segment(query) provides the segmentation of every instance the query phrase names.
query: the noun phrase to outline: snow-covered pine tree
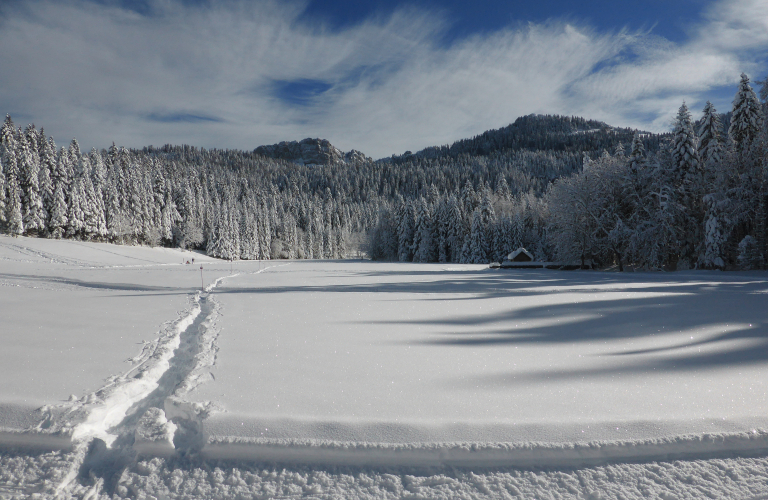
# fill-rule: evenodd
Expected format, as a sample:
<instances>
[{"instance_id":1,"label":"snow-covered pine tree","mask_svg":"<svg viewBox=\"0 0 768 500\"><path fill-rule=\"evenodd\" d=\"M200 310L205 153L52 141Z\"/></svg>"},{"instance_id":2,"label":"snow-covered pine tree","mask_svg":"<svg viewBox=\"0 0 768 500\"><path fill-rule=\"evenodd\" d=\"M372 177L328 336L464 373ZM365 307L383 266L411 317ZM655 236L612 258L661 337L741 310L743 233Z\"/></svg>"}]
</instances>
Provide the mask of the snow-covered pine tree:
<instances>
[{"instance_id":1,"label":"snow-covered pine tree","mask_svg":"<svg viewBox=\"0 0 768 500\"><path fill-rule=\"evenodd\" d=\"M468 261L471 263L488 263L488 244L486 234L486 226L483 221L482 209L477 209L473 212L472 219L472 224L471 228Z\"/></svg>"},{"instance_id":2,"label":"snow-covered pine tree","mask_svg":"<svg viewBox=\"0 0 768 500\"><path fill-rule=\"evenodd\" d=\"M644 144L639 132L636 132L633 137L629 158L630 175L634 178L639 177L640 170L642 170L646 154Z\"/></svg>"},{"instance_id":3,"label":"snow-covered pine tree","mask_svg":"<svg viewBox=\"0 0 768 500\"><path fill-rule=\"evenodd\" d=\"M160 235L167 245L169 243L173 240L174 229L177 223L181 218L176 208L176 205L173 199L172 192L170 185L170 181L166 181L168 184L165 189L165 198L161 213Z\"/></svg>"},{"instance_id":4,"label":"snow-covered pine tree","mask_svg":"<svg viewBox=\"0 0 768 500\"><path fill-rule=\"evenodd\" d=\"M409 262L413 260L412 245L414 237L414 217L412 204L401 199L398 203L397 217L398 221L398 260L402 262Z\"/></svg>"},{"instance_id":5,"label":"snow-covered pine tree","mask_svg":"<svg viewBox=\"0 0 768 500\"><path fill-rule=\"evenodd\" d=\"M241 232L239 225L240 221L240 211L238 207L236 199L232 197L229 203L230 207L229 212L228 229L230 242L229 247L229 255L224 258L228 258L231 260L237 260L240 258L241 250L241 240L240 236Z\"/></svg>"},{"instance_id":6,"label":"snow-covered pine tree","mask_svg":"<svg viewBox=\"0 0 768 500\"><path fill-rule=\"evenodd\" d=\"M38 137L37 130L31 124L24 132L19 134L18 150L19 178L19 183L22 199L22 213L25 232L36 235L45 231L46 227L46 216L39 190L39 170Z\"/></svg>"},{"instance_id":7,"label":"snow-covered pine tree","mask_svg":"<svg viewBox=\"0 0 768 500\"><path fill-rule=\"evenodd\" d=\"M213 219L209 229L209 233L207 239L206 254L217 257L222 257L226 251L224 238L226 237L222 233L226 231L224 222L225 218L226 205L216 200L215 202L215 207L211 211L213 214Z\"/></svg>"},{"instance_id":8,"label":"snow-covered pine tree","mask_svg":"<svg viewBox=\"0 0 768 500\"><path fill-rule=\"evenodd\" d=\"M742 72L741 79L737 92L733 102L732 115L729 130L729 135L733 142L737 151L742 152L749 148L752 143L757 137L760 131L762 123L762 116L761 107L755 93L750 85L748 76Z\"/></svg>"},{"instance_id":9,"label":"snow-covered pine tree","mask_svg":"<svg viewBox=\"0 0 768 500\"><path fill-rule=\"evenodd\" d=\"M436 259L433 255L434 240L433 242L433 232L434 222L432 214L424 198L420 198L416 204L416 226L414 232L414 261L423 263L435 261Z\"/></svg>"},{"instance_id":10,"label":"snow-covered pine tree","mask_svg":"<svg viewBox=\"0 0 768 500\"><path fill-rule=\"evenodd\" d=\"M259 247L261 252L258 259L271 259L271 233L270 220L267 215L267 211L262 205L259 210L260 215L259 219L261 222L259 225ZM322 248L320 248L321 253L319 258L322 258ZM320 238L321 242L322 245L322 238Z\"/></svg>"},{"instance_id":11,"label":"snow-covered pine tree","mask_svg":"<svg viewBox=\"0 0 768 500\"><path fill-rule=\"evenodd\" d=\"M0 154L0 229L2 229L6 221L6 188L5 171L4 171L2 154Z\"/></svg>"},{"instance_id":12,"label":"snow-covered pine tree","mask_svg":"<svg viewBox=\"0 0 768 500\"><path fill-rule=\"evenodd\" d=\"M461 191L461 199L463 212L470 214L477 208L478 202L477 195L472 184L470 180L467 180L464 185Z\"/></svg>"},{"instance_id":13,"label":"snow-covered pine tree","mask_svg":"<svg viewBox=\"0 0 768 500\"><path fill-rule=\"evenodd\" d=\"M722 125L719 115L711 102L708 100L703 110L703 116L699 130L699 154L702 163L707 170L707 165L711 163L715 165L721 161L722 151L722 139L721 135Z\"/></svg>"},{"instance_id":14,"label":"snow-covered pine tree","mask_svg":"<svg viewBox=\"0 0 768 500\"><path fill-rule=\"evenodd\" d=\"M111 241L115 242L122 238L125 234L125 217L122 211L121 204L121 198L118 189L118 181L117 177L118 173L113 169L111 179L106 188L105 219L107 232L107 236Z\"/></svg>"},{"instance_id":15,"label":"snow-covered pine tree","mask_svg":"<svg viewBox=\"0 0 768 500\"><path fill-rule=\"evenodd\" d=\"M106 238L108 231L106 217L106 208L104 200L105 183L107 179L107 174L106 167L101 154L92 147L89 157L91 168L91 176L94 198L94 204L96 227L96 235L101 239Z\"/></svg>"},{"instance_id":16,"label":"snow-covered pine tree","mask_svg":"<svg viewBox=\"0 0 768 500\"><path fill-rule=\"evenodd\" d=\"M21 201L20 192L18 185L15 181L15 177L11 177L10 182L7 182L7 200L6 221L8 232L13 236L18 236L24 233L24 229L21 208Z\"/></svg>"},{"instance_id":17,"label":"snow-covered pine tree","mask_svg":"<svg viewBox=\"0 0 768 500\"><path fill-rule=\"evenodd\" d=\"M70 238L82 238L87 209L87 205L85 191L83 185L83 180L82 176L78 176L74 180L70 190L69 203L69 210L67 216L67 221L66 236Z\"/></svg>"},{"instance_id":18,"label":"snow-covered pine tree","mask_svg":"<svg viewBox=\"0 0 768 500\"><path fill-rule=\"evenodd\" d=\"M727 225L724 216L723 210L720 209L720 202L715 194L709 194L704 197L704 202L707 208L706 212L704 234L704 250L699 260L699 267L710 269L725 269L725 262L723 258L727 241L727 236L725 233Z\"/></svg>"},{"instance_id":19,"label":"snow-covered pine tree","mask_svg":"<svg viewBox=\"0 0 768 500\"><path fill-rule=\"evenodd\" d=\"M749 270L762 269L764 262L763 256L758 247L756 239L752 235L748 235L743 238L739 244L739 250L738 261L741 268L745 270Z\"/></svg>"},{"instance_id":20,"label":"snow-covered pine tree","mask_svg":"<svg viewBox=\"0 0 768 500\"><path fill-rule=\"evenodd\" d=\"M56 186L54 192L52 209L49 226L49 233L51 238L59 239L64 236L68 225L68 207L65 195L65 183L60 179L56 182Z\"/></svg>"},{"instance_id":21,"label":"snow-covered pine tree","mask_svg":"<svg viewBox=\"0 0 768 500\"><path fill-rule=\"evenodd\" d=\"M433 207L433 234L435 257L436 261L442 263L447 262L447 228L446 199L439 195Z\"/></svg>"},{"instance_id":22,"label":"snow-covered pine tree","mask_svg":"<svg viewBox=\"0 0 768 500\"><path fill-rule=\"evenodd\" d=\"M511 200L512 196L510 188L505 176L502 175L498 177L496 188L496 195L501 199L505 201Z\"/></svg>"},{"instance_id":23,"label":"snow-covered pine tree","mask_svg":"<svg viewBox=\"0 0 768 500\"><path fill-rule=\"evenodd\" d=\"M699 159L697 138L693 130L690 112L684 102L678 112L673 133L672 156L674 163L674 169L673 173L677 189L680 195L680 201L684 208L682 232L683 236L682 247L682 257L691 261L701 240L701 232L704 213L701 200L703 195L702 190L703 177Z\"/></svg>"},{"instance_id":24,"label":"snow-covered pine tree","mask_svg":"<svg viewBox=\"0 0 768 500\"><path fill-rule=\"evenodd\" d=\"M700 165L697 138L693 129L691 118L687 105L683 103L679 109L673 132L672 157L674 161L676 179L683 195L684 200L691 202L690 198L695 195L699 185L698 178L700 174Z\"/></svg>"},{"instance_id":25,"label":"snow-covered pine tree","mask_svg":"<svg viewBox=\"0 0 768 500\"><path fill-rule=\"evenodd\" d=\"M89 156L83 156L81 166L81 181L83 189L83 197L81 205L83 212L83 237L87 239L100 238L99 232L100 228L99 220L100 216L99 211L99 205L93 185L91 175L91 166Z\"/></svg>"},{"instance_id":26,"label":"snow-covered pine tree","mask_svg":"<svg viewBox=\"0 0 768 500\"><path fill-rule=\"evenodd\" d=\"M509 253L506 249L505 228L508 224L508 217L496 218L495 223L492 223L489 232L492 237L490 246L491 250L491 254L488 259L495 262L499 262L503 261L505 256Z\"/></svg>"},{"instance_id":27,"label":"snow-covered pine tree","mask_svg":"<svg viewBox=\"0 0 768 500\"><path fill-rule=\"evenodd\" d=\"M468 240L462 205L454 194L451 194L448 202L448 230L447 235L449 251L449 261L454 262L462 262L462 251L465 241Z\"/></svg>"},{"instance_id":28,"label":"snow-covered pine tree","mask_svg":"<svg viewBox=\"0 0 768 500\"><path fill-rule=\"evenodd\" d=\"M6 203L5 223L9 234L16 236L23 234L24 230L22 211L22 207L21 194L19 184L19 174L17 158L17 134L10 116L7 116L2 128L0 128L0 144L2 161L5 175Z\"/></svg>"},{"instance_id":29,"label":"snow-covered pine tree","mask_svg":"<svg viewBox=\"0 0 768 500\"><path fill-rule=\"evenodd\" d=\"M47 141L41 128L39 145L40 155L40 167L38 177L38 183L44 211L46 215L46 228L49 224L53 208L54 198L55 184L52 177L56 166L55 145L52 138Z\"/></svg>"}]
</instances>

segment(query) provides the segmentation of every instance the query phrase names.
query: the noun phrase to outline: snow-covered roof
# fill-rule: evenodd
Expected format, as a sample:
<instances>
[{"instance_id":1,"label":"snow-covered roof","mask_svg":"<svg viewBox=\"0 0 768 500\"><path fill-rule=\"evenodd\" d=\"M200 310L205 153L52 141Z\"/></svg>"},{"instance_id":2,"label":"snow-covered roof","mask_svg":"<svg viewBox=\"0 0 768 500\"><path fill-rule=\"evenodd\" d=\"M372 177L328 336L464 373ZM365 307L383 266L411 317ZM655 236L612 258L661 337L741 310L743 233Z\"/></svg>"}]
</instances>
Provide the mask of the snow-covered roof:
<instances>
[{"instance_id":1,"label":"snow-covered roof","mask_svg":"<svg viewBox=\"0 0 768 500\"><path fill-rule=\"evenodd\" d=\"M507 260L512 261L534 261L533 255L524 248L520 247L508 255Z\"/></svg>"}]
</instances>

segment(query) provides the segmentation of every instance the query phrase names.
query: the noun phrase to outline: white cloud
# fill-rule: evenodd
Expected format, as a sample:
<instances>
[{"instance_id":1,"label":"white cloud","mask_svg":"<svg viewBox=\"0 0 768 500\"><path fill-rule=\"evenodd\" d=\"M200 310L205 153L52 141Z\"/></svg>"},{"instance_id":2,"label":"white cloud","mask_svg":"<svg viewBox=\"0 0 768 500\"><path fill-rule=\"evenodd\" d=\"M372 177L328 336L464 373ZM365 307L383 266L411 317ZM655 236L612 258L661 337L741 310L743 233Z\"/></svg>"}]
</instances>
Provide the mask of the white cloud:
<instances>
[{"instance_id":1,"label":"white cloud","mask_svg":"<svg viewBox=\"0 0 768 500\"><path fill-rule=\"evenodd\" d=\"M157 0L150 16L80 0L32 0L7 4L0 11L0 112L11 112L18 124L34 121L61 142L76 136L84 146L105 147L113 142L134 147L167 143L251 149L259 145L311 136L327 138L343 149L357 148L374 157L445 143L509 123L527 113L575 114L604 120L611 124L663 130L683 99L695 106L711 90L736 82L741 71L756 71L758 54L768 48L768 4L761 0L729 0L715 3L686 43L675 44L646 33L599 33L582 26L558 22L528 25L476 36L446 46L440 41L446 27L444 18L424 10L406 9L339 30L299 20L303 7L298 3L227 1L204 7L185 6L176 0ZM300 105L290 104L275 92L279 82L324 81L330 89Z\"/></svg>"}]
</instances>

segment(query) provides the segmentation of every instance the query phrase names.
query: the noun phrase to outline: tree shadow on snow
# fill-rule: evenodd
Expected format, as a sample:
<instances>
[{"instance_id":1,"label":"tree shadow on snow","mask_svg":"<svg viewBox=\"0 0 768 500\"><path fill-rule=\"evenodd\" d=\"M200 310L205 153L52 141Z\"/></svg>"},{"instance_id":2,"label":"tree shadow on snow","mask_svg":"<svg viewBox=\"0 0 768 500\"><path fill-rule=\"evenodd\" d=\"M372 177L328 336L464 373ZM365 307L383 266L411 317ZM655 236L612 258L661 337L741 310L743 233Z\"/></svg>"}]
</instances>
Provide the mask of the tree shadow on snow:
<instances>
[{"instance_id":1,"label":"tree shadow on snow","mask_svg":"<svg viewBox=\"0 0 768 500\"><path fill-rule=\"evenodd\" d=\"M598 376L658 371L678 371L768 363L768 273L729 273L696 271L673 273L612 273L583 271L569 272L546 270L457 270L437 268L433 271L407 268L397 270L385 269L334 276L336 284L312 284L311 278L305 285L253 287L219 286L216 294L347 293L367 293L391 295L392 300L465 301L492 299L510 300L510 307L495 313L458 314L421 320L397 319L379 322L396 328L400 325L436 326L444 332L421 334L405 343L454 347L491 347L502 349L529 344L558 345L652 338L665 346L648 349L617 349L608 353L595 351L593 355L608 356L617 360L612 365L566 370L551 369L533 373L499 374L483 381L510 383L548 379ZM684 340L682 332L689 332L695 338ZM556 301L552 296L570 294Z\"/></svg>"},{"instance_id":2,"label":"tree shadow on snow","mask_svg":"<svg viewBox=\"0 0 768 500\"><path fill-rule=\"evenodd\" d=\"M428 320L390 320L384 324L432 325L446 328L443 332L413 339L409 344L479 348L490 347L501 349L524 345L573 345L575 350L586 349L587 358L597 356L612 358L609 363L586 362L584 368L559 369L555 367L540 371L508 373L480 377L466 384L517 384L547 380L641 374L656 371L672 372L714 369L768 363L768 282L762 277L731 276L728 281L707 280L703 274L688 282L669 279L663 274L664 283L636 283L630 288L564 290L573 295L570 301L511 307L495 314L468 314ZM605 341L614 347L617 340L651 340L657 346L639 349L616 347L606 351ZM595 296L607 293L616 297ZM595 347L584 347L577 344L589 344Z\"/></svg>"}]
</instances>

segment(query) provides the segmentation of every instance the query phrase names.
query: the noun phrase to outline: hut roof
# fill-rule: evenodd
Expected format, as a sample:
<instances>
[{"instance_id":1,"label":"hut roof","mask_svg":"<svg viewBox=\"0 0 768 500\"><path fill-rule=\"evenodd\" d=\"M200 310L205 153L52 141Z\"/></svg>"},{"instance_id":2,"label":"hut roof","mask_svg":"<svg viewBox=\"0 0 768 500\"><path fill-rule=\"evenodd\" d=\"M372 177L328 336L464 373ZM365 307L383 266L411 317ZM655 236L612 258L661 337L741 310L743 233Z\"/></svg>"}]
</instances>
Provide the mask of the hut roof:
<instances>
[{"instance_id":1,"label":"hut roof","mask_svg":"<svg viewBox=\"0 0 768 500\"><path fill-rule=\"evenodd\" d=\"M507 260L515 262L529 262L534 260L533 255L524 248L522 246L516 250L508 255Z\"/></svg>"}]
</instances>

